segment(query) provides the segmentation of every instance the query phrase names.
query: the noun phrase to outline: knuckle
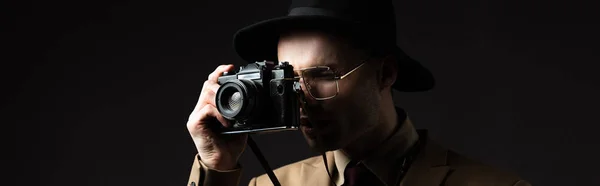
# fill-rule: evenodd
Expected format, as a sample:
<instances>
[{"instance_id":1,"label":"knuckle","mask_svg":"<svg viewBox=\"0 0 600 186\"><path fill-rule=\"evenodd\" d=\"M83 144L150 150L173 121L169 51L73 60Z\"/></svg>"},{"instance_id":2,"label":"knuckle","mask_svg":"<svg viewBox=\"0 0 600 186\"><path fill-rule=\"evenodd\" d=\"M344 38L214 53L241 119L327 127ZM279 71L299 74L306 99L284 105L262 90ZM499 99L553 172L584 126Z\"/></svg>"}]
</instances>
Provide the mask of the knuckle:
<instances>
[{"instance_id":1,"label":"knuckle","mask_svg":"<svg viewBox=\"0 0 600 186\"><path fill-rule=\"evenodd\" d=\"M210 110L210 105L208 104L203 103L205 104L201 107L200 113L205 114L209 112Z\"/></svg>"},{"instance_id":2,"label":"knuckle","mask_svg":"<svg viewBox=\"0 0 600 186\"><path fill-rule=\"evenodd\" d=\"M204 101L210 101L214 99L215 99L216 96L216 92L215 92L211 90L207 90L205 93Z\"/></svg>"},{"instance_id":3,"label":"knuckle","mask_svg":"<svg viewBox=\"0 0 600 186\"><path fill-rule=\"evenodd\" d=\"M202 94L201 99L200 97L201 101L200 99L201 102L206 104L210 103L214 98L215 100L216 95L217 94L213 91L209 89L210 90L205 90Z\"/></svg>"},{"instance_id":4,"label":"knuckle","mask_svg":"<svg viewBox=\"0 0 600 186\"><path fill-rule=\"evenodd\" d=\"M216 84L210 84L209 86L210 90L213 90L211 91L215 93L219 90L220 86L220 85L215 83Z\"/></svg>"},{"instance_id":5,"label":"knuckle","mask_svg":"<svg viewBox=\"0 0 600 186\"><path fill-rule=\"evenodd\" d=\"M203 115L204 111L203 110L205 106L204 103L199 103L201 104L200 109L201 110L193 111L188 117L188 122L187 120L188 125L190 125L199 120L201 119L199 118Z\"/></svg>"},{"instance_id":6,"label":"knuckle","mask_svg":"<svg viewBox=\"0 0 600 186\"><path fill-rule=\"evenodd\" d=\"M191 115L190 116L190 117L194 117L196 119L202 119L203 116L207 114L207 111L208 107L207 109L208 104L206 104L206 103L202 101L200 104L199 110L195 112Z\"/></svg>"},{"instance_id":7,"label":"knuckle","mask_svg":"<svg viewBox=\"0 0 600 186\"><path fill-rule=\"evenodd\" d=\"M215 78L216 74L217 73L213 72L209 74L208 78L209 80L213 80Z\"/></svg>"},{"instance_id":8,"label":"knuckle","mask_svg":"<svg viewBox=\"0 0 600 186\"><path fill-rule=\"evenodd\" d=\"M198 126L202 124L202 121L204 121L211 117L212 113L211 115L210 107L207 106L209 105L204 105L200 110L191 114L190 115L188 118L187 124L186 124L189 130L195 130Z\"/></svg>"},{"instance_id":9,"label":"knuckle","mask_svg":"<svg viewBox=\"0 0 600 186\"><path fill-rule=\"evenodd\" d=\"M210 87L211 83L209 80L207 80L205 81L204 82L202 87L204 87L201 89L205 90Z\"/></svg>"},{"instance_id":10,"label":"knuckle","mask_svg":"<svg viewBox=\"0 0 600 186\"><path fill-rule=\"evenodd\" d=\"M194 131L194 130L199 122L199 115L197 114L191 114L188 119L187 123L186 124L187 129L190 131Z\"/></svg>"}]
</instances>

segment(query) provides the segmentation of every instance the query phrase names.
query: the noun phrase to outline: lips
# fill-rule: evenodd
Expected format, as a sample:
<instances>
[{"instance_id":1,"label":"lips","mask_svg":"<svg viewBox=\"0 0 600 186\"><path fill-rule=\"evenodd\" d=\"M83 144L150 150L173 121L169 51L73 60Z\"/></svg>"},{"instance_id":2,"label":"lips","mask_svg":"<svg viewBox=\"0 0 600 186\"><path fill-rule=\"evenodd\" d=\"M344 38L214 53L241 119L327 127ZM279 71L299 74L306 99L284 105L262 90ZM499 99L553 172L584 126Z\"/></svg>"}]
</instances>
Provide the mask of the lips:
<instances>
[{"instance_id":1,"label":"lips","mask_svg":"<svg viewBox=\"0 0 600 186\"><path fill-rule=\"evenodd\" d=\"M313 124L312 124L307 116L301 116L300 119L300 125L303 126L312 128L313 126Z\"/></svg>"},{"instance_id":2,"label":"lips","mask_svg":"<svg viewBox=\"0 0 600 186\"><path fill-rule=\"evenodd\" d=\"M303 116L303 117L300 118L300 125L309 128L316 128L320 130L322 130L324 129L330 124L331 120L327 119L316 119Z\"/></svg>"},{"instance_id":3,"label":"lips","mask_svg":"<svg viewBox=\"0 0 600 186\"><path fill-rule=\"evenodd\" d=\"M303 111L301 107L300 111L301 111L300 121L300 125L304 128L310 130L312 130L316 128L318 130L322 130L326 128L326 126L328 126L330 122L330 119L323 117L316 116L312 115L310 117L304 112Z\"/></svg>"},{"instance_id":4,"label":"lips","mask_svg":"<svg viewBox=\"0 0 600 186\"><path fill-rule=\"evenodd\" d=\"M303 126L312 128L313 127L308 116L301 107L300 110L300 124Z\"/></svg>"},{"instance_id":5,"label":"lips","mask_svg":"<svg viewBox=\"0 0 600 186\"><path fill-rule=\"evenodd\" d=\"M300 127L304 134L305 133L308 137L313 138L315 138L316 134L316 131L312 122L310 122L309 118L306 116L301 116L300 121Z\"/></svg>"}]
</instances>

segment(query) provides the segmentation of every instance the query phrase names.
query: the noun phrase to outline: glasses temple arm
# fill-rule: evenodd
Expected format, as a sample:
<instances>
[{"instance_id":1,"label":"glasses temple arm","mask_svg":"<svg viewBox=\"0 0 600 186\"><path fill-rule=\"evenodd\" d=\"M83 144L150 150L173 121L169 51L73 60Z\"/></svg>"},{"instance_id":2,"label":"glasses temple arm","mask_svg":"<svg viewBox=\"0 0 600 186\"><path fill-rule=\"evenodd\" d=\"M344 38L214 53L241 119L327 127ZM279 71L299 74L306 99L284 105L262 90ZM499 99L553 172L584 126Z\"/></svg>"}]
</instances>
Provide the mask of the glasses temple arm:
<instances>
[{"instance_id":1,"label":"glasses temple arm","mask_svg":"<svg viewBox=\"0 0 600 186\"><path fill-rule=\"evenodd\" d=\"M349 75L353 72L355 71L365 64L364 62L362 63L358 66L353 69L345 74L339 77L336 78L338 79L342 79Z\"/></svg>"}]
</instances>

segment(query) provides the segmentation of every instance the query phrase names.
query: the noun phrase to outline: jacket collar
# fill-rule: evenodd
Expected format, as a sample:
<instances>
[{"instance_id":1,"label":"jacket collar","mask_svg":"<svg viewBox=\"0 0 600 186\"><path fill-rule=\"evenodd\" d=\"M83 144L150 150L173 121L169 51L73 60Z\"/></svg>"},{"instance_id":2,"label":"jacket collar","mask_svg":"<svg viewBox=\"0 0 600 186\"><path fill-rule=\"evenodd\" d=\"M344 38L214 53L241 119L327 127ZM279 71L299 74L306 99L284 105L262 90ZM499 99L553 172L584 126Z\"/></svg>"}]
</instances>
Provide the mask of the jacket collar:
<instances>
[{"instance_id":1,"label":"jacket collar","mask_svg":"<svg viewBox=\"0 0 600 186\"><path fill-rule=\"evenodd\" d=\"M426 139L422 149L418 154L415 160L401 182L399 186L440 186L449 171L449 168L446 163L447 150L430 140ZM303 163L301 166L301 173L300 177L306 186L325 185L329 185L331 181L327 174L328 174L322 161L316 161L313 163ZM333 152L326 152L328 166L332 174L337 174ZM419 131L419 134L425 133L427 131Z\"/></svg>"},{"instance_id":2,"label":"jacket collar","mask_svg":"<svg viewBox=\"0 0 600 186\"><path fill-rule=\"evenodd\" d=\"M428 138L426 130L416 130L408 117L401 117L404 118L402 125L390 139L384 143L384 145L371 156L364 161L365 165L387 185L390 186L394 185L399 174L400 166L391 166L390 162L400 159L406 150L418 139L420 140L421 149L418 153L413 163L400 184L402 186L429 186L438 185L442 182L449 170L448 166L446 166L446 162L447 150L436 144ZM331 181L329 177L323 161L316 161L313 163L303 163L301 167L301 178L305 181L306 185L330 185ZM341 151L330 151L325 153L329 170L335 183L335 179L345 167L349 160L345 159ZM339 181L336 185L342 184Z\"/></svg>"},{"instance_id":3,"label":"jacket collar","mask_svg":"<svg viewBox=\"0 0 600 186\"><path fill-rule=\"evenodd\" d=\"M404 178L400 184L400 186L414 186L418 185L429 186L437 186L441 185L448 173L450 169L447 163L447 154L448 150L444 148L430 139L431 138L422 137L422 150L418 154L415 160ZM426 136L427 132L426 130L419 130L419 134L422 134L422 136Z\"/></svg>"}]
</instances>

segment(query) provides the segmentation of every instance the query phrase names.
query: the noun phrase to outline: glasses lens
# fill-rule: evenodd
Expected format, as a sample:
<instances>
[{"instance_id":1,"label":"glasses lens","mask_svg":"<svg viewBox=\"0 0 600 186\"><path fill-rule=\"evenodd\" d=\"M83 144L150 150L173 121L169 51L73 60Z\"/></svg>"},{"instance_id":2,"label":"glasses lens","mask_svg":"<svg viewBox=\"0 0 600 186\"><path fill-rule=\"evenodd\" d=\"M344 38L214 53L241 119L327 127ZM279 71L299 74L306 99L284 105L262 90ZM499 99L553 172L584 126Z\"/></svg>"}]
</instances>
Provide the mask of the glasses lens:
<instances>
[{"instance_id":1,"label":"glasses lens","mask_svg":"<svg viewBox=\"0 0 600 186\"><path fill-rule=\"evenodd\" d=\"M337 89L337 84L335 78L335 73L328 68L316 68L312 69L308 69L303 72L304 83L305 83L307 89L314 98L319 99L328 98L336 95L338 90Z\"/></svg>"}]
</instances>

